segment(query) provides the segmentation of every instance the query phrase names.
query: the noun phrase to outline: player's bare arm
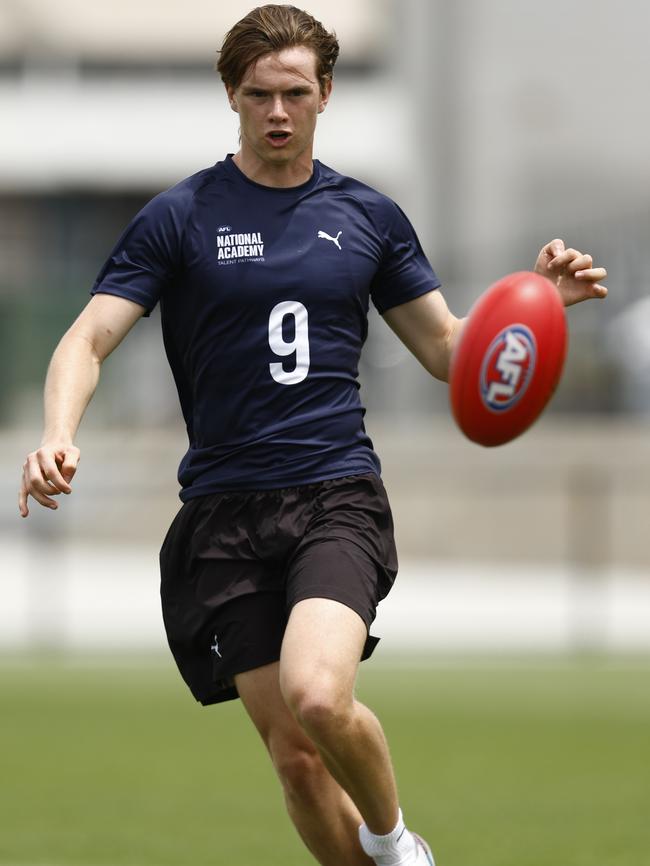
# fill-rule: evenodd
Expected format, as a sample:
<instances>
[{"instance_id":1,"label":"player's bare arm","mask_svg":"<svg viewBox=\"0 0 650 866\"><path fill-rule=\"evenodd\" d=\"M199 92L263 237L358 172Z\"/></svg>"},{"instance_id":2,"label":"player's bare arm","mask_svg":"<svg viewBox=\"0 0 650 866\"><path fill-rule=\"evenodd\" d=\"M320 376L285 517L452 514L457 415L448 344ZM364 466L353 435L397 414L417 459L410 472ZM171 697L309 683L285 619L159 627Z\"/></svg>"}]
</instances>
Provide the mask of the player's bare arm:
<instances>
[{"instance_id":1,"label":"player's bare arm","mask_svg":"<svg viewBox=\"0 0 650 866\"><path fill-rule=\"evenodd\" d=\"M30 495L42 506L52 509L59 507L53 497L71 492L71 482L79 462L80 452L74 444L74 438L85 410L94 393L103 361L114 350L145 311L143 307L131 301L109 294L99 294L94 296L61 340L52 357L47 374L44 397L45 424L41 446L27 456L23 467L19 498L19 509L22 517L29 515L28 500Z\"/></svg>"},{"instance_id":2,"label":"player's bare arm","mask_svg":"<svg viewBox=\"0 0 650 866\"><path fill-rule=\"evenodd\" d=\"M442 381L448 381L450 358L463 325L464 319L459 319L451 313L441 291L431 291L415 299L387 310L384 314L384 319L399 338L432 376Z\"/></svg>"},{"instance_id":3,"label":"player's bare arm","mask_svg":"<svg viewBox=\"0 0 650 866\"><path fill-rule=\"evenodd\" d=\"M448 381L450 359L464 321L451 313L440 291L433 291L389 310L384 315L385 320L400 339L431 375L443 381ZM566 248L563 239L554 239L545 245L540 252L535 265L535 271L548 278L556 285L565 307L590 299L604 299L609 291L599 282L607 276L606 268L593 266L593 257L572 248Z\"/></svg>"},{"instance_id":4,"label":"player's bare arm","mask_svg":"<svg viewBox=\"0 0 650 866\"><path fill-rule=\"evenodd\" d=\"M593 267L593 257L589 254L585 254L573 248L566 248L563 239L554 239L545 245L540 252L535 265L535 271L551 280L557 287L565 306L569 306L590 299L604 299L608 292L607 288L599 283L608 275L604 267Z\"/></svg>"}]
</instances>

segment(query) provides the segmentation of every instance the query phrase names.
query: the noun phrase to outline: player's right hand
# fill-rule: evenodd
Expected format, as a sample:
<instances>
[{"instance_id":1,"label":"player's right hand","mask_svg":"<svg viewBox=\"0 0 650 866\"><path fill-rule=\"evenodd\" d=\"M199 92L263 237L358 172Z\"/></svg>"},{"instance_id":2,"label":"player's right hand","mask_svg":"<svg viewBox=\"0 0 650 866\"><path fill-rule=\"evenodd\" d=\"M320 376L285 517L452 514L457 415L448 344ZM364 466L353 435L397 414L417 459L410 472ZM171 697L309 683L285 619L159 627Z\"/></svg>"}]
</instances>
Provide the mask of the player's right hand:
<instances>
[{"instance_id":1,"label":"player's right hand","mask_svg":"<svg viewBox=\"0 0 650 866\"><path fill-rule=\"evenodd\" d=\"M23 466L19 498L19 510L22 517L27 517L29 513L28 497L32 496L42 506L55 510L59 507L52 497L71 493L70 483L76 471L80 456L80 450L71 444L62 445L63 444L44 444L37 450L28 454Z\"/></svg>"}]
</instances>

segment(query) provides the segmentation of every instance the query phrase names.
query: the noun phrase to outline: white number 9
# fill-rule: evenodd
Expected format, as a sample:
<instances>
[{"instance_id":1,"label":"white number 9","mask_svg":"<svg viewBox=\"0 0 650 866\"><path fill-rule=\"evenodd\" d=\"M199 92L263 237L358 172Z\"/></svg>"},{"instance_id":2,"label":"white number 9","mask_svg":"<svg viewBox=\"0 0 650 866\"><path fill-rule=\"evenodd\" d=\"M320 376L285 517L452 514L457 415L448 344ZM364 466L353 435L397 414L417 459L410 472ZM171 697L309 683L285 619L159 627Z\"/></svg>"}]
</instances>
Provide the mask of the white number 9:
<instances>
[{"instance_id":1,"label":"white number 9","mask_svg":"<svg viewBox=\"0 0 650 866\"><path fill-rule=\"evenodd\" d=\"M282 362L276 362L270 363L269 367L272 378L278 383L286 385L296 384L304 380L308 374L310 362L310 356L308 332L308 312L304 305L297 301L284 301L279 303L272 309L269 317L268 336L270 347L275 354L282 357L286 357L295 353L295 365L293 369L287 371ZM286 341L283 336L283 324L286 316L292 316L294 320L294 340Z\"/></svg>"}]
</instances>

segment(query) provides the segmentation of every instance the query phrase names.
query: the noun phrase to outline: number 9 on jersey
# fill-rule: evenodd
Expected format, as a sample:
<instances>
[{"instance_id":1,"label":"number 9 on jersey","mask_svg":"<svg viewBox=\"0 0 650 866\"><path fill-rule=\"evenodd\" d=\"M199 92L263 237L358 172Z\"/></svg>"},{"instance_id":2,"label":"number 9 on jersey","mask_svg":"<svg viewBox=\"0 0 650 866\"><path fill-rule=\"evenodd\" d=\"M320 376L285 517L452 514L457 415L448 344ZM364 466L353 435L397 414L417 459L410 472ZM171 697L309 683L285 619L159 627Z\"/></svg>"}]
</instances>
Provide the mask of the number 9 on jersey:
<instances>
[{"instance_id":1,"label":"number 9 on jersey","mask_svg":"<svg viewBox=\"0 0 650 866\"><path fill-rule=\"evenodd\" d=\"M273 362L269 364L270 373L273 379L280 384L287 385L297 384L307 378L310 362L310 356L308 326L308 312L304 305L297 301L284 301L279 303L271 310L268 326L268 338L270 347L275 355L285 358L295 354L295 363L292 369L286 370L284 362ZM294 335L292 340L285 340L284 335L285 318L289 316L293 317L293 326Z\"/></svg>"}]
</instances>

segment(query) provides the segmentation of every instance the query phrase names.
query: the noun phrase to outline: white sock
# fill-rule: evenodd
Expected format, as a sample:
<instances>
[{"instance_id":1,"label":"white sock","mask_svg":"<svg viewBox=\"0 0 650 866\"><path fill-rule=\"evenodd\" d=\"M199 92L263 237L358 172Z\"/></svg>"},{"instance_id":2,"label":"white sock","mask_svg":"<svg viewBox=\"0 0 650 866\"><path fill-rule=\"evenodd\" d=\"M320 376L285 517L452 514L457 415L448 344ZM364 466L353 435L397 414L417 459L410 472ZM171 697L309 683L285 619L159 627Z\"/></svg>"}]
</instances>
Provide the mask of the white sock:
<instances>
[{"instance_id":1,"label":"white sock","mask_svg":"<svg viewBox=\"0 0 650 866\"><path fill-rule=\"evenodd\" d=\"M411 835L404 823L401 808L400 810L396 827L388 834L384 835L373 834L364 823L359 827L359 836L362 848L367 855L375 860L377 866L400 866L404 863L408 863L409 859L413 857L414 843Z\"/></svg>"}]
</instances>

